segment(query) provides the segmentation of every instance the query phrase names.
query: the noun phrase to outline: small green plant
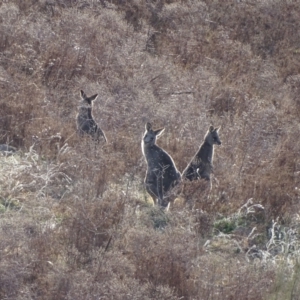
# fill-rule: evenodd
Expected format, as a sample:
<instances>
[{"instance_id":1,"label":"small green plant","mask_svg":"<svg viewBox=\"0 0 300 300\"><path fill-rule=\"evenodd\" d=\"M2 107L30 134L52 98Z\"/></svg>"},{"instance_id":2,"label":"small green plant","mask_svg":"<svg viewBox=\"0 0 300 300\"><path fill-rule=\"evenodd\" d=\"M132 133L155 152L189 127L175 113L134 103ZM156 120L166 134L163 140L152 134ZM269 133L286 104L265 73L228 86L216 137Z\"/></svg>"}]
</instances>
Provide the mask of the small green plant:
<instances>
[{"instance_id":1,"label":"small green plant","mask_svg":"<svg viewBox=\"0 0 300 300\"><path fill-rule=\"evenodd\" d=\"M215 233L220 232L227 234L231 233L237 226L236 221L234 218L230 218L231 217L227 218L223 218L214 222L214 229Z\"/></svg>"},{"instance_id":2,"label":"small green plant","mask_svg":"<svg viewBox=\"0 0 300 300\"><path fill-rule=\"evenodd\" d=\"M19 201L15 199L6 199L1 197L0 200L0 212L5 212L7 210L18 210L23 206L21 206Z\"/></svg>"},{"instance_id":3,"label":"small green plant","mask_svg":"<svg viewBox=\"0 0 300 300\"><path fill-rule=\"evenodd\" d=\"M154 229L163 229L168 225L169 221L169 217L167 213L159 207L152 207L149 212L151 221L152 221Z\"/></svg>"},{"instance_id":4,"label":"small green plant","mask_svg":"<svg viewBox=\"0 0 300 300\"><path fill-rule=\"evenodd\" d=\"M0 213L4 213L6 211L6 207L2 204L0 204Z\"/></svg>"}]
</instances>

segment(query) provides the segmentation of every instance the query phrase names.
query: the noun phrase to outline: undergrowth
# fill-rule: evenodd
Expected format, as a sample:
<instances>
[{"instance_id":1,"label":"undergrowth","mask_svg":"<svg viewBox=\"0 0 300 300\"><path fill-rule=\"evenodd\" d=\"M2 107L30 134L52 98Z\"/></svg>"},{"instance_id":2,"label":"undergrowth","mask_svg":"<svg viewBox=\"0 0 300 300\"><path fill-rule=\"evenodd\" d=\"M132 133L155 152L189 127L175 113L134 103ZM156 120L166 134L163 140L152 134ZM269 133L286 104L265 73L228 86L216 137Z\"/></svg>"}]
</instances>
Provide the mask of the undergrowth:
<instances>
[{"instance_id":1,"label":"undergrowth","mask_svg":"<svg viewBox=\"0 0 300 300\"><path fill-rule=\"evenodd\" d=\"M296 3L284 1L70 1L29 1L13 0L0 3L0 142L19 149L13 156L0 152L0 299L279 299L299 299L299 229L300 165L299 91L300 87L299 43L300 9ZM219 134L223 145L215 149L211 190L205 181L184 182L181 191L167 213L154 206L143 186L146 168L140 145L146 121L166 129L157 143L172 156L181 173L199 147L209 126L221 126ZM77 135L75 118L80 100L80 90L100 95L94 104L93 116L107 137L109 143L97 145L88 137L82 138Z\"/></svg>"}]
</instances>

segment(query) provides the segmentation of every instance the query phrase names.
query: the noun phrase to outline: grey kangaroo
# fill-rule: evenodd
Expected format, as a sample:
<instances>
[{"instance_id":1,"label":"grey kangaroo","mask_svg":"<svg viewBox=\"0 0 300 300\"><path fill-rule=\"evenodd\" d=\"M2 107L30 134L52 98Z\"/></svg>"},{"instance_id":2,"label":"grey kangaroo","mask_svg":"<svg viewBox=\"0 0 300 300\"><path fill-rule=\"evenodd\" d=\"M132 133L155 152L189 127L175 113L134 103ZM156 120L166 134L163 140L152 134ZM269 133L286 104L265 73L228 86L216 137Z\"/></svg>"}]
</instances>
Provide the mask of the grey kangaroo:
<instances>
[{"instance_id":1,"label":"grey kangaroo","mask_svg":"<svg viewBox=\"0 0 300 300\"><path fill-rule=\"evenodd\" d=\"M181 180L181 174L177 169L173 160L169 154L162 149L156 145L156 141L157 137L161 135L164 130L164 128L153 130L151 123L146 123L146 130L142 140L142 151L147 163L147 171L146 176L144 180L147 191L153 199L155 204L157 198L159 206L164 208L168 207L169 202L168 198L168 194L174 186L178 184Z\"/></svg>"},{"instance_id":2,"label":"grey kangaroo","mask_svg":"<svg viewBox=\"0 0 300 300\"><path fill-rule=\"evenodd\" d=\"M88 97L81 89L81 96L82 100L79 107L79 111L76 118L77 120L77 130L79 134L79 135L83 136L85 134L91 135L94 141L100 142L101 138L104 142L107 142L107 138L106 138L105 134L97 124L94 119L92 113L93 102L98 96L98 94L92 95L94 96Z\"/></svg>"},{"instance_id":3,"label":"grey kangaroo","mask_svg":"<svg viewBox=\"0 0 300 300\"><path fill-rule=\"evenodd\" d=\"M212 163L213 159L214 145L221 145L221 142L219 138L218 131L221 128L215 128L212 126L210 126L208 131L205 136L204 141L196 154L185 169L183 173L182 177L187 179L191 181L203 178L209 181L210 179L210 174L212 173L213 167Z\"/></svg>"}]
</instances>

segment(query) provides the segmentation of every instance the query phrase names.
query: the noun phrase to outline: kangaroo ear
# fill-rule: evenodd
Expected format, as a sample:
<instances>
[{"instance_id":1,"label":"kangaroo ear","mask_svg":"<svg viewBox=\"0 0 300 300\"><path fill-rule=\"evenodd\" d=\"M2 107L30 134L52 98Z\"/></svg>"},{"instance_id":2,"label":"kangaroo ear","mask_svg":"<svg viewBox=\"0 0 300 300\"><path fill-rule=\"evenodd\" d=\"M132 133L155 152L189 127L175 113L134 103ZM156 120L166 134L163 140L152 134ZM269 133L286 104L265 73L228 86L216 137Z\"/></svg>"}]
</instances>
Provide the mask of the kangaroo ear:
<instances>
[{"instance_id":1,"label":"kangaroo ear","mask_svg":"<svg viewBox=\"0 0 300 300\"><path fill-rule=\"evenodd\" d=\"M98 96L98 94L96 94L90 97L89 98L90 102L91 101L95 100Z\"/></svg>"},{"instance_id":2,"label":"kangaroo ear","mask_svg":"<svg viewBox=\"0 0 300 300\"><path fill-rule=\"evenodd\" d=\"M149 131L152 129L152 124L149 122L147 122L145 126L145 128L148 132Z\"/></svg>"},{"instance_id":3,"label":"kangaroo ear","mask_svg":"<svg viewBox=\"0 0 300 300\"><path fill-rule=\"evenodd\" d=\"M85 99L87 98L86 94L82 91L84 90L81 90L80 93L82 98Z\"/></svg>"},{"instance_id":4,"label":"kangaroo ear","mask_svg":"<svg viewBox=\"0 0 300 300\"><path fill-rule=\"evenodd\" d=\"M212 125L209 127L209 131L212 132L214 131L214 127Z\"/></svg>"},{"instance_id":5,"label":"kangaroo ear","mask_svg":"<svg viewBox=\"0 0 300 300\"><path fill-rule=\"evenodd\" d=\"M162 128L160 129L154 131L154 132L157 137L161 135L165 129L166 128Z\"/></svg>"},{"instance_id":6,"label":"kangaroo ear","mask_svg":"<svg viewBox=\"0 0 300 300\"><path fill-rule=\"evenodd\" d=\"M221 126L218 127L214 129L214 130L218 132L221 128Z\"/></svg>"}]
</instances>

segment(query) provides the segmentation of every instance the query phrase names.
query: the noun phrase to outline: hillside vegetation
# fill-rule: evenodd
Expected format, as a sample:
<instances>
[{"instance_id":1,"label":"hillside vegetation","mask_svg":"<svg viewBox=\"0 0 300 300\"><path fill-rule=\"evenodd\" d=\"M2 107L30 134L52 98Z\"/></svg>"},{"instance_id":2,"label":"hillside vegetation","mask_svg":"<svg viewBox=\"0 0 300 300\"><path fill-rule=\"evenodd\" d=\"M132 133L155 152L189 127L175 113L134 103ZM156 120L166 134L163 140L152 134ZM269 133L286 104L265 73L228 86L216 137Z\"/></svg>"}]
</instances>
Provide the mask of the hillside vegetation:
<instances>
[{"instance_id":1,"label":"hillside vegetation","mask_svg":"<svg viewBox=\"0 0 300 300\"><path fill-rule=\"evenodd\" d=\"M19 149L18 154L0 157L0 298L13 300L38 299L194 299L225 300L300 299L300 9L298 1L164 0L131 1L113 0L6 0L0 2L0 144L8 144ZM183 184L183 189L166 214L154 206L143 187L146 165L141 149L141 140L147 122L151 122L155 128L165 127L165 132L157 143L172 156L181 173L199 147L210 125L221 126L219 135L223 145L215 146L214 171L211 190L201 181ZM92 139L77 136L75 119L80 99L80 89L89 95L100 94L94 105L94 117L107 136L108 143L95 146Z\"/></svg>"}]
</instances>

